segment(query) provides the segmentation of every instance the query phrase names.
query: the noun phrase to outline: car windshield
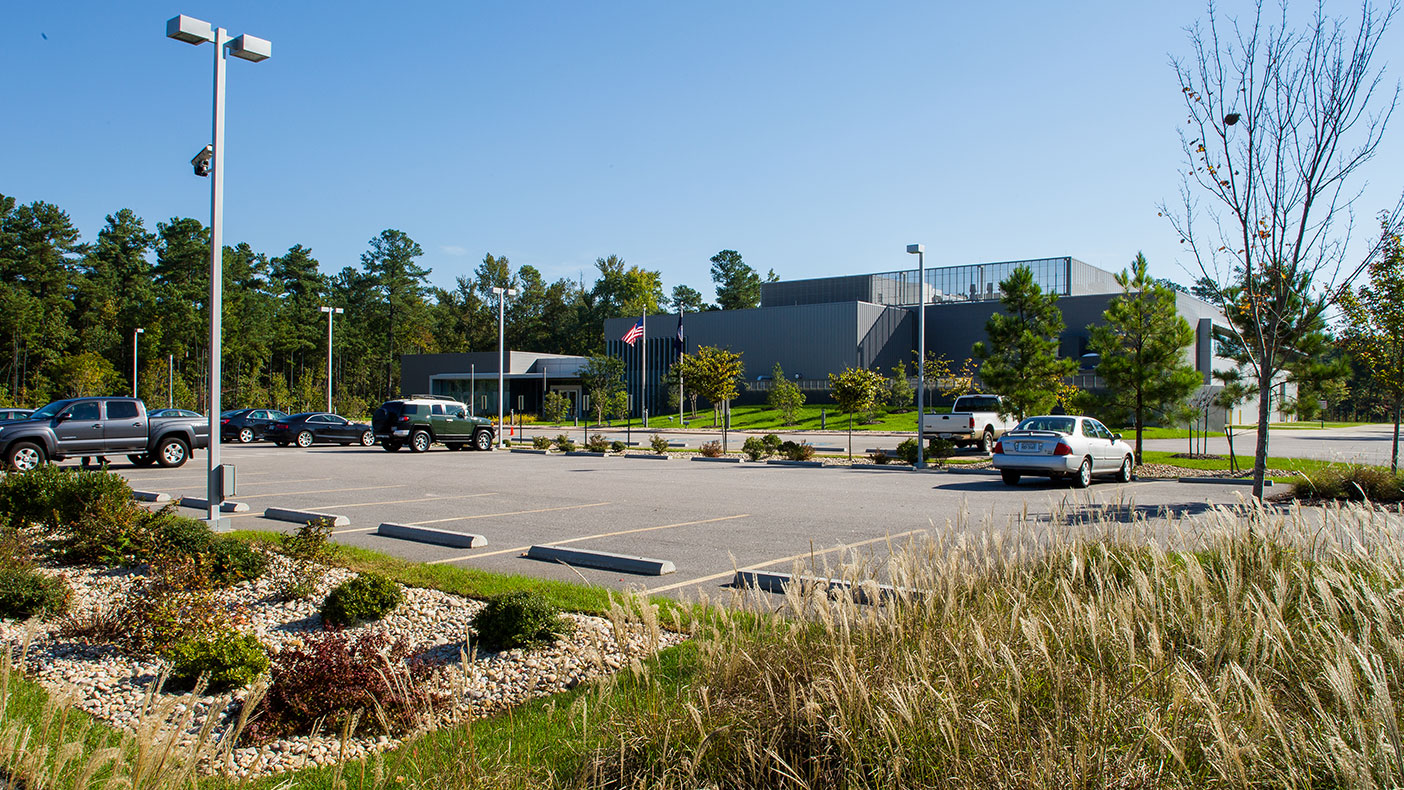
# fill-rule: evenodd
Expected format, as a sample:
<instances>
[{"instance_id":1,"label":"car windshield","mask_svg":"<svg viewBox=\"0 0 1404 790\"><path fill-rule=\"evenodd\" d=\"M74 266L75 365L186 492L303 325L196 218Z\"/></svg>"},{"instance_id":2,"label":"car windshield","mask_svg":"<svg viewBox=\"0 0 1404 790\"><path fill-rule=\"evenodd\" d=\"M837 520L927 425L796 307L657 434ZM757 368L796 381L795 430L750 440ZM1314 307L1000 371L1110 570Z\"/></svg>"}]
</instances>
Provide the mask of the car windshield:
<instances>
[{"instance_id":1,"label":"car windshield","mask_svg":"<svg viewBox=\"0 0 1404 790\"><path fill-rule=\"evenodd\" d=\"M1070 435L1074 432L1076 421L1073 417L1040 416L1026 419L1019 423L1015 430L1020 431L1050 431Z\"/></svg>"},{"instance_id":2,"label":"car windshield","mask_svg":"<svg viewBox=\"0 0 1404 790\"><path fill-rule=\"evenodd\" d=\"M56 401L46 405L33 413L30 417L37 418L51 418L55 416L65 407L71 402L69 401Z\"/></svg>"},{"instance_id":3,"label":"car windshield","mask_svg":"<svg viewBox=\"0 0 1404 790\"><path fill-rule=\"evenodd\" d=\"M958 399L954 412L998 411L1000 407L1000 402L998 398L993 396L966 396Z\"/></svg>"},{"instance_id":4,"label":"car windshield","mask_svg":"<svg viewBox=\"0 0 1404 790\"><path fill-rule=\"evenodd\" d=\"M223 412L221 416L224 418L229 418L236 417L243 414L245 410L232 410Z\"/></svg>"}]
</instances>

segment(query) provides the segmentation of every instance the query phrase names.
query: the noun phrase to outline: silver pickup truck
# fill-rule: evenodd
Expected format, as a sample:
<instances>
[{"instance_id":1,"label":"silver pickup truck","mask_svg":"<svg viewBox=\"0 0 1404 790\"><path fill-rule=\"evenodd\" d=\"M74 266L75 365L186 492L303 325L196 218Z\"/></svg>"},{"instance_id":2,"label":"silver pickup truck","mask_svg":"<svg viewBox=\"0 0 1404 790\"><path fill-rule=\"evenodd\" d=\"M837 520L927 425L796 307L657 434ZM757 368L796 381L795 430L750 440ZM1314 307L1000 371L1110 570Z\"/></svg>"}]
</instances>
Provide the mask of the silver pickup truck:
<instances>
[{"instance_id":1,"label":"silver pickup truck","mask_svg":"<svg viewBox=\"0 0 1404 790\"><path fill-rule=\"evenodd\" d=\"M208 419L201 417L172 417L148 418L144 403L136 398L99 397L66 399L52 402L23 419L0 422L0 457L8 468L24 471L49 461L75 457L125 455L136 465L158 464L168 467L179 467L187 461L192 449L208 447Z\"/></svg>"},{"instance_id":2,"label":"silver pickup truck","mask_svg":"<svg viewBox=\"0 0 1404 790\"><path fill-rule=\"evenodd\" d=\"M1000 412L1003 407L998 395L977 394L957 397L950 414L924 414L921 418L921 431L924 438L941 438L953 441L958 447L977 446L986 454L992 452L996 440L1017 424L1018 420L1013 417L1002 417Z\"/></svg>"}]
</instances>

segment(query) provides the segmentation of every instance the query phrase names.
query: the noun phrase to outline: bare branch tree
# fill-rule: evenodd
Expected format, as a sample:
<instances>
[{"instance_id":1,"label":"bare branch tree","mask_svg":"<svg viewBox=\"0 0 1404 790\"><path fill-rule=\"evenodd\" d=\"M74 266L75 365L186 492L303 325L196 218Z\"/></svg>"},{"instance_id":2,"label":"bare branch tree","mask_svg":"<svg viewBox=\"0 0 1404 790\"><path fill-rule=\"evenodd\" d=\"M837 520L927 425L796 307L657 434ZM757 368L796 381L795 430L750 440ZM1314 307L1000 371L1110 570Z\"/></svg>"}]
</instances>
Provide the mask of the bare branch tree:
<instances>
[{"instance_id":1,"label":"bare branch tree","mask_svg":"<svg viewBox=\"0 0 1404 790\"><path fill-rule=\"evenodd\" d=\"M1211 2L1206 20L1187 28L1192 56L1173 60L1188 117L1179 135L1187 162L1176 210L1162 203L1161 212L1181 235L1200 272L1200 291L1217 304L1245 352L1257 386L1259 417L1252 493L1262 496L1274 388L1296 357L1302 336L1321 327L1321 318L1340 282L1353 223L1352 205L1360 193L1355 176L1376 153L1400 94L1382 89L1383 69L1371 66L1377 49L1398 8L1393 2L1383 11L1365 1L1358 22L1328 16L1319 1L1308 24L1299 29L1291 25L1285 0L1273 18L1265 17L1263 0L1259 0L1250 19L1222 19Z\"/></svg>"}]
</instances>

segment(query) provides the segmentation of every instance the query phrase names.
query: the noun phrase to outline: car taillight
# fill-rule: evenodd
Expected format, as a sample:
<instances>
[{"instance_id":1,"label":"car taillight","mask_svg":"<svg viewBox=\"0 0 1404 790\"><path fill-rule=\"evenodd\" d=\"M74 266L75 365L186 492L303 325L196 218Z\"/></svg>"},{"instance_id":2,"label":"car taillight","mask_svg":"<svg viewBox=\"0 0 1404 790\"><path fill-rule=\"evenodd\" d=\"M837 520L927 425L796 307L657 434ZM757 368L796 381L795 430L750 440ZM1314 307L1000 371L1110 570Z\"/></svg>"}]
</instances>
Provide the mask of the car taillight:
<instances>
[{"instance_id":1,"label":"car taillight","mask_svg":"<svg viewBox=\"0 0 1404 790\"><path fill-rule=\"evenodd\" d=\"M1003 454L1002 441L996 441L993 449L992 454Z\"/></svg>"},{"instance_id":2,"label":"car taillight","mask_svg":"<svg viewBox=\"0 0 1404 790\"><path fill-rule=\"evenodd\" d=\"M973 432L975 425L975 421L972 415L971 417L968 418L968 428Z\"/></svg>"},{"instance_id":3,"label":"car taillight","mask_svg":"<svg viewBox=\"0 0 1404 790\"><path fill-rule=\"evenodd\" d=\"M230 418L223 418L222 417L221 422L222 425L227 424L230 422Z\"/></svg>"},{"instance_id":4,"label":"car taillight","mask_svg":"<svg viewBox=\"0 0 1404 790\"><path fill-rule=\"evenodd\" d=\"M410 417L408 416L403 416L399 418L399 422L402 423L409 423L410 421Z\"/></svg>"},{"instance_id":5,"label":"car taillight","mask_svg":"<svg viewBox=\"0 0 1404 790\"><path fill-rule=\"evenodd\" d=\"M1053 455L1058 456L1064 456L1072 454L1072 449L1070 445L1065 442L1061 441L1056 445Z\"/></svg>"}]
</instances>

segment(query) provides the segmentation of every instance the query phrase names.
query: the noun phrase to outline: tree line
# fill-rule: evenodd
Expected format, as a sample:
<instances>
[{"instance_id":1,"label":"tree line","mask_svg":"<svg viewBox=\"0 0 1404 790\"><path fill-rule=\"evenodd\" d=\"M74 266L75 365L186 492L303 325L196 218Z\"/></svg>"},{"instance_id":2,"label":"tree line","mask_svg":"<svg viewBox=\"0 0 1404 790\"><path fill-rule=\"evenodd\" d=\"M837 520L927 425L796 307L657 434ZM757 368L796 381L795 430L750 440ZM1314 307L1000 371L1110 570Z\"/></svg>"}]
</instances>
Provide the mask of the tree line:
<instances>
[{"instance_id":1,"label":"tree line","mask_svg":"<svg viewBox=\"0 0 1404 790\"><path fill-rule=\"evenodd\" d=\"M223 392L226 405L270 406L295 411L324 408L326 387L327 319L320 306L344 308L334 319L334 406L339 412L361 416L384 398L399 395L399 362L402 354L491 350L498 346L495 287L516 289L504 312L507 347L589 356L604 352L603 320L647 311L737 309L759 306L762 276L734 250L722 250L710 260L718 304L708 304L698 290L680 283L665 295L661 274L612 255L596 259L594 280L548 279L536 268L487 253L471 274L458 276L452 289L431 285L421 246L402 230L387 229L370 239L358 265L326 272L309 247L298 244L277 255L241 242L223 248ZM85 241L65 210L40 200L25 204L0 193L0 404L34 407L55 398L131 392L134 355L139 366L139 395L149 403L203 410L208 394L208 343L209 229L199 220L177 216L150 229L134 211L124 208L110 214L92 242Z\"/></svg>"}]
</instances>

